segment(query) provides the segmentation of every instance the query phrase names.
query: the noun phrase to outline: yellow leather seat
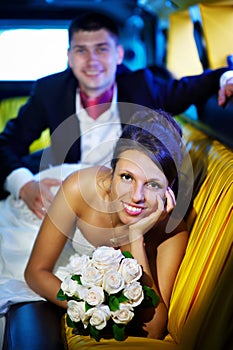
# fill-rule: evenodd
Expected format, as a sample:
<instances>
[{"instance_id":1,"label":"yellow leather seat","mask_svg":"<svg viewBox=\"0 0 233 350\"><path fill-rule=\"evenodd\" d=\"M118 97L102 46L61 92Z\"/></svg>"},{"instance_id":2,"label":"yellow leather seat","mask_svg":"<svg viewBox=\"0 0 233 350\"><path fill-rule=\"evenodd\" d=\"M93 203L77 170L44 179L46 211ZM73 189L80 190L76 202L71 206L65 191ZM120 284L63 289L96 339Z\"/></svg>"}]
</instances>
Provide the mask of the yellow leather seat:
<instances>
[{"instance_id":1,"label":"yellow leather seat","mask_svg":"<svg viewBox=\"0 0 233 350\"><path fill-rule=\"evenodd\" d=\"M18 111L21 106L25 104L28 99L27 95L22 97L16 97L4 99L0 101L0 132L4 129L5 125L10 118L13 118L17 116ZM33 142L30 146L30 152L32 153L47 147L50 145L50 136L49 131L48 129L43 132L42 133L39 139Z\"/></svg>"}]
</instances>

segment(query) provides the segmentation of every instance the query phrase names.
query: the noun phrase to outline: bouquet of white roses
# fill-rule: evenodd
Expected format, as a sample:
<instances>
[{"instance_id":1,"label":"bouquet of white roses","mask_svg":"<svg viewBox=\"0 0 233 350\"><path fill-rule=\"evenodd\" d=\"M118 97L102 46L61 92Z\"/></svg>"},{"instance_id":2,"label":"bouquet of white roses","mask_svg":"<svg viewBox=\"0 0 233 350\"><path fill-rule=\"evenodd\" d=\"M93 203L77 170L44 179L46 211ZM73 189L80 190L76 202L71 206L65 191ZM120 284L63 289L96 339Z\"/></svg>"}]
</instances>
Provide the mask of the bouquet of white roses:
<instances>
[{"instance_id":1,"label":"bouquet of white roses","mask_svg":"<svg viewBox=\"0 0 233 350\"><path fill-rule=\"evenodd\" d=\"M91 257L84 255L80 257L76 254L70 257L70 261L67 266L69 273L65 278L61 284L61 288L57 295L58 300L68 300L67 317L67 325L74 328L86 330L93 337L98 341L101 337L101 332L105 327L110 326L115 340L124 340L126 337L125 329L128 324L134 317L134 309L144 301L155 307L158 303L159 299L154 290L149 287L141 285L139 281L142 275L142 268L132 256L129 252L123 252L119 249L115 249L110 247L103 246L96 249Z\"/></svg>"}]
</instances>

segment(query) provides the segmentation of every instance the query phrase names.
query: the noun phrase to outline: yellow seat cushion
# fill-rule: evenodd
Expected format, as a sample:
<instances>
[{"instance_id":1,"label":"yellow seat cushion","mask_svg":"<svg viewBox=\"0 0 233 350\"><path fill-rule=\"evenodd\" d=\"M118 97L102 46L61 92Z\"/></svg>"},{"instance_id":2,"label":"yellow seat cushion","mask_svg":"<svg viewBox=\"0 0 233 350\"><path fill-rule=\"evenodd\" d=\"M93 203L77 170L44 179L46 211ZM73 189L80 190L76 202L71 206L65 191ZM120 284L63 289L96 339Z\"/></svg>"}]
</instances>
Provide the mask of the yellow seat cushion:
<instances>
[{"instance_id":1,"label":"yellow seat cushion","mask_svg":"<svg viewBox=\"0 0 233 350\"><path fill-rule=\"evenodd\" d=\"M28 100L28 96L25 96L21 97L16 97L4 99L0 101L0 132L3 130L8 120L16 117L21 106L25 104ZM32 153L45 148L49 146L50 144L50 136L49 129L45 129L47 130L43 131L39 139L35 140L30 146L30 153Z\"/></svg>"},{"instance_id":2,"label":"yellow seat cushion","mask_svg":"<svg viewBox=\"0 0 233 350\"><path fill-rule=\"evenodd\" d=\"M121 349L132 350L139 349L144 350L146 345L146 350L177 350L177 346L171 343L160 340L151 339L147 339L145 344L145 338L135 337L129 337L123 341L117 341L113 339L105 339L101 338L99 342L89 336L85 336L73 334L72 328L68 327L65 321L65 316L63 322L64 338L65 348L71 350L81 349L84 350L95 348L107 350Z\"/></svg>"},{"instance_id":3,"label":"yellow seat cushion","mask_svg":"<svg viewBox=\"0 0 233 350\"><path fill-rule=\"evenodd\" d=\"M5 125L10 118L12 118L16 117L17 114L20 107L27 102L28 98L27 96L22 96L24 97L17 97L4 99L0 101L0 114L1 118L0 119L0 132L4 129Z\"/></svg>"}]
</instances>

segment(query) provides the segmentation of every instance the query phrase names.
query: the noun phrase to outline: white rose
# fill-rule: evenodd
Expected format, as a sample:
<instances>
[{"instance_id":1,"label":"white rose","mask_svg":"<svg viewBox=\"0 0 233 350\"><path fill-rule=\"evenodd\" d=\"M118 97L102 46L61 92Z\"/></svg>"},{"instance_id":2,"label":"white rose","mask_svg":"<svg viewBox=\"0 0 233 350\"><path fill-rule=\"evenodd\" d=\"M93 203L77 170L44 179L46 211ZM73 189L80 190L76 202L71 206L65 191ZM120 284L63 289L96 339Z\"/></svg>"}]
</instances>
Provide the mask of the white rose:
<instances>
[{"instance_id":1,"label":"white rose","mask_svg":"<svg viewBox=\"0 0 233 350\"><path fill-rule=\"evenodd\" d=\"M142 287L140 283L136 281L126 286L124 290L123 289L123 293L129 300L129 302L133 308L141 304L142 300L144 299L144 295Z\"/></svg>"},{"instance_id":2,"label":"white rose","mask_svg":"<svg viewBox=\"0 0 233 350\"><path fill-rule=\"evenodd\" d=\"M111 313L109 307L106 305L100 305L98 306L90 309L86 312L86 316L90 317L90 324L96 328L98 330L102 330L107 325L107 321L110 319Z\"/></svg>"},{"instance_id":3,"label":"white rose","mask_svg":"<svg viewBox=\"0 0 233 350\"><path fill-rule=\"evenodd\" d=\"M87 292L88 292L88 288L82 285L78 284L77 285L77 294L75 296L79 297L80 299L85 300Z\"/></svg>"},{"instance_id":4,"label":"white rose","mask_svg":"<svg viewBox=\"0 0 233 350\"><path fill-rule=\"evenodd\" d=\"M117 269L120 262L123 257L124 257L120 249L115 249L111 247L103 246L101 246L96 249L93 254L92 259L94 265L100 270L106 271L107 270L111 267L111 268L115 268Z\"/></svg>"},{"instance_id":5,"label":"white rose","mask_svg":"<svg viewBox=\"0 0 233 350\"><path fill-rule=\"evenodd\" d=\"M103 283L103 287L105 291L109 294L114 294L118 292L123 289L125 285L124 280L124 279L120 273L114 270L110 270L104 274Z\"/></svg>"},{"instance_id":6,"label":"white rose","mask_svg":"<svg viewBox=\"0 0 233 350\"><path fill-rule=\"evenodd\" d=\"M78 290L79 286L77 282L71 279L71 276L67 276L61 284L61 288L66 295L71 296L78 296Z\"/></svg>"},{"instance_id":7,"label":"white rose","mask_svg":"<svg viewBox=\"0 0 233 350\"><path fill-rule=\"evenodd\" d=\"M126 304L120 303L120 309L115 311L113 311L111 312L111 316L114 322L118 324L122 324L126 325L127 324L131 321L134 316L134 314L130 305L128 304Z\"/></svg>"},{"instance_id":8,"label":"white rose","mask_svg":"<svg viewBox=\"0 0 233 350\"><path fill-rule=\"evenodd\" d=\"M85 317L85 302L78 302L73 300L69 300L71 301L68 301L67 313L72 321L75 322L83 321Z\"/></svg>"},{"instance_id":9,"label":"white rose","mask_svg":"<svg viewBox=\"0 0 233 350\"><path fill-rule=\"evenodd\" d=\"M138 264L136 259L130 258L126 258L122 260L122 261L119 268L119 272L121 273L124 278L126 283L131 283L138 280L142 275L142 267Z\"/></svg>"},{"instance_id":10,"label":"white rose","mask_svg":"<svg viewBox=\"0 0 233 350\"><path fill-rule=\"evenodd\" d=\"M82 285L89 287L96 286L101 286L102 282L103 276L98 269L97 270L94 266L90 266L83 270L81 277L80 275L80 278Z\"/></svg>"},{"instance_id":11,"label":"white rose","mask_svg":"<svg viewBox=\"0 0 233 350\"><path fill-rule=\"evenodd\" d=\"M84 269L88 268L87 267L90 263L90 258L87 256L86 255L80 256L77 254L73 254L69 259L69 263L67 266L71 274L75 274L80 275Z\"/></svg>"},{"instance_id":12,"label":"white rose","mask_svg":"<svg viewBox=\"0 0 233 350\"><path fill-rule=\"evenodd\" d=\"M94 286L87 290L84 301L85 300L88 304L92 306L96 306L102 304L104 301L104 292L102 288L97 286Z\"/></svg>"}]
</instances>

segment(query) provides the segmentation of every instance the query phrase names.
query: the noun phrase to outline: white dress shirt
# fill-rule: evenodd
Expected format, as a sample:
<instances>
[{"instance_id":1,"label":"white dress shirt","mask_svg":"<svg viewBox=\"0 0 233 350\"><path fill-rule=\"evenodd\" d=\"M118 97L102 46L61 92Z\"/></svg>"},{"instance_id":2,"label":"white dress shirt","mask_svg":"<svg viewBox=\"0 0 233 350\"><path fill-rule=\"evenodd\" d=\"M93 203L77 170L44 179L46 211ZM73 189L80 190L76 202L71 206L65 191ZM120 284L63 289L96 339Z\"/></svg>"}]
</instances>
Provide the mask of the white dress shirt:
<instances>
[{"instance_id":1,"label":"white dress shirt","mask_svg":"<svg viewBox=\"0 0 233 350\"><path fill-rule=\"evenodd\" d=\"M96 165L104 165L109 166L112 158L113 150L115 146L116 142L120 135L122 130L121 123L117 106L117 88L115 85L112 102L110 108L101 115L95 120L94 120L88 115L86 110L82 108L80 101L80 95L81 94L77 93L76 98L76 112L80 123L81 141L81 163L83 167L91 166Z\"/></svg>"}]
</instances>

